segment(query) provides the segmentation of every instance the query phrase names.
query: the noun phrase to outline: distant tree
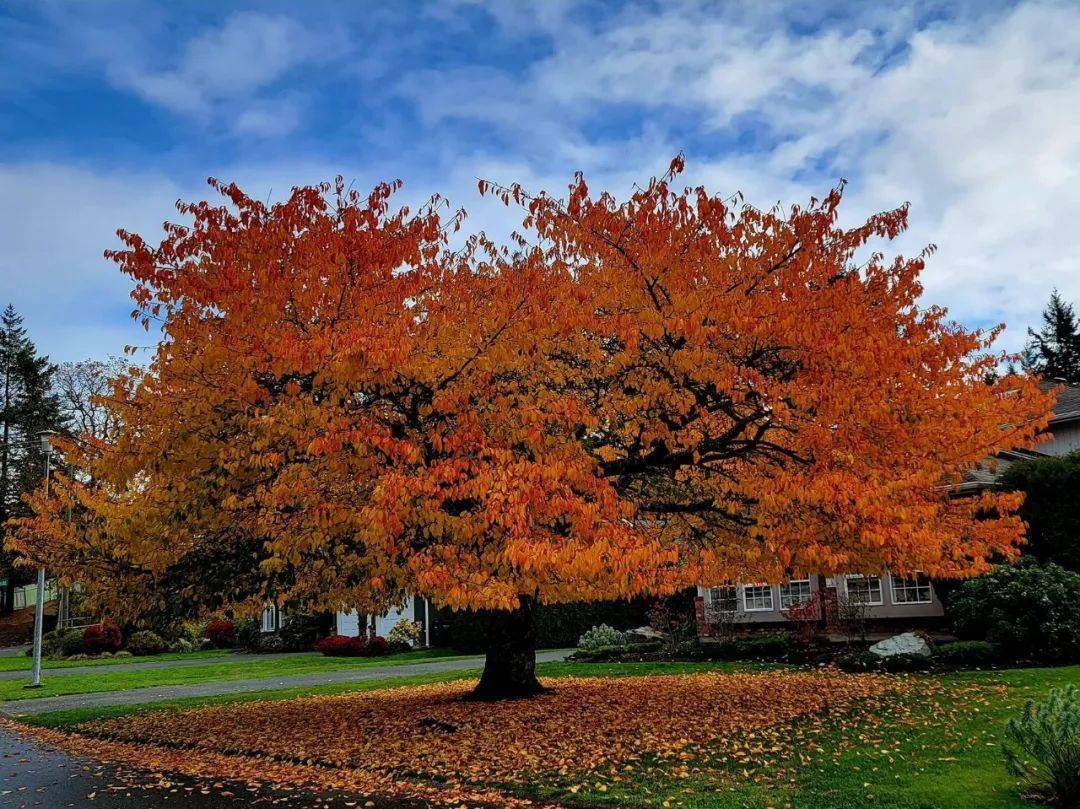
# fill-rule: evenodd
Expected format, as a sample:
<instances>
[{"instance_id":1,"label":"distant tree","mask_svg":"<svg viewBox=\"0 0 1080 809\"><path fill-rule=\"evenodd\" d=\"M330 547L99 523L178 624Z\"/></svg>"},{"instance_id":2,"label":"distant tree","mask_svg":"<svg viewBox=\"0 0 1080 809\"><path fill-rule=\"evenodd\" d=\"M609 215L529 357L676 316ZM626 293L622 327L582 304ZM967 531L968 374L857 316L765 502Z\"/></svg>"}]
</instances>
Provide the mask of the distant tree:
<instances>
[{"instance_id":1,"label":"distant tree","mask_svg":"<svg viewBox=\"0 0 1080 809\"><path fill-rule=\"evenodd\" d=\"M74 436L108 439L119 426L115 410L106 406L106 401L112 392L112 380L127 372L130 364L122 358L111 357L104 361L94 360L62 363L56 368L53 378L54 388L59 400L61 410Z\"/></svg>"},{"instance_id":2,"label":"distant tree","mask_svg":"<svg viewBox=\"0 0 1080 809\"><path fill-rule=\"evenodd\" d=\"M1055 288L1043 313L1043 326L1040 331L1028 330L1030 339L1023 353L1023 364L1025 369L1048 379L1059 379L1075 384L1080 382L1080 327L1072 305L1066 302Z\"/></svg>"},{"instance_id":3,"label":"distant tree","mask_svg":"<svg viewBox=\"0 0 1080 809\"><path fill-rule=\"evenodd\" d=\"M44 460L35 434L43 430L60 430L63 424L58 398L51 389L55 366L50 364L47 357L39 356L33 342L27 337L22 318L10 303L0 317L0 434L0 531L6 532L6 522L9 518L25 516L30 512L21 497L39 486L44 468ZM20 574L13 564L13 556L0 550L0 578L6 579L2 610L9 613L13 608L13 593Z\"/></svg>"},{"instance_id":4,"label":"distant tree","mask_svg":"<svg viewBox=\"0 0 1080 809\"><path fill-rule=\"evenodd\" d=\"M1002 473L1001 484L1004 489L1024 492L1026 496L1020 514L1028 525L1028 545L1024 553L1045 562L1053 562L1080 573L1080 500L1076 496L1080 489L1080 451L1065 456L1033 459L1012 465Z\"/></svg>"}]
</instances>

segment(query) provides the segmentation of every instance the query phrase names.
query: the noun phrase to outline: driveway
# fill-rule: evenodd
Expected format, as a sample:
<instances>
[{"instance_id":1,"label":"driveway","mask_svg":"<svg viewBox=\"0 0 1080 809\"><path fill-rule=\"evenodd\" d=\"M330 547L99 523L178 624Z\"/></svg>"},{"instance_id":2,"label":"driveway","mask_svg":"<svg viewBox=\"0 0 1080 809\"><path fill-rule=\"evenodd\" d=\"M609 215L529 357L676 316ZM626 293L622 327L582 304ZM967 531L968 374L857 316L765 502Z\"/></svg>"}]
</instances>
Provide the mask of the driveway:
<instances>
[{"instance_id":1,"label":"driveway","mask_svg":"<svg viewBox=\"0 0 1080 809\"><path fill-rule=\"evenodd\" d=\"M484 658L479 656L446 660L317 673L271 678L226 681L136 689L124 691L111 691L23 700L0 703L0 714L12 717L26 716L78 708L149 703L176 699L205 697L299 687L310 687L335 683L349 683L382 680L415 675L476 670L482 668ZM569 653L568 649L537 652L537 662L554 662L564 660Z\"/></svg>"},{"instance_id":2,"label":"driveway","mask_svg":"<svg viewBox=\"0 0 1080 809\"><path fill-rule=\"evenodd\" d=\"M320 807L361 804L355 796L336 794L315 795L292 789L285 791L209 779L205 781L180 776L144 772L72 757L27 738L4 723L0 723L0 806L10 809L73 807L77 809L127 809L134 806L150 809L238 809L251 806L300 807ZM372 804L386 809L403 807L403 804Z\"/></svg>"}]
</instances>

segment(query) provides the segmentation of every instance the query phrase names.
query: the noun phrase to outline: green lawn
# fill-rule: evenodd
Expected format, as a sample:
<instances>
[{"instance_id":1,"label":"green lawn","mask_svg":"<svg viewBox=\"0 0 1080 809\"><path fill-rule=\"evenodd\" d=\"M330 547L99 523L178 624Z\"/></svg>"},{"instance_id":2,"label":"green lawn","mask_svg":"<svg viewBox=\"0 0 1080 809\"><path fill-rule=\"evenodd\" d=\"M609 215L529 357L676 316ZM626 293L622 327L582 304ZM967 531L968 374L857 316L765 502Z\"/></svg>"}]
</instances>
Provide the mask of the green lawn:
<instances>
[{"instance_id":1,"label":"green lawn","mask_svg":"<svg viewBox=\"0 0 1080 809\"><path fill-rule=\"evenodd\" d=\"M455 655L444 650L420 650L379 658L331 657L309 654L263 657L213 656L206 664L157 669L119 670L103 666L100 672L72 674L64 674L61 668L43 677L43 686L37 689L26 689L24 679L0 680L0 701L13 701L53 696L191 684L204 682L269 678L312 673L361 669L450 658ZM153 661L161 658L145 658Z\"/></svg>"},{"instance_id":2,"label":"green lawn","mask_svg":"<svg viewBox=\"0 0 1080 809\"><path fill-rule=\"evenodd\" d=\"M234 653L230 650L212 649L188 652L169 653L147 657L119 657L95 658L80 660L62 660L44 659L41 667L45 670L90 666L103 666L125 664L140 662L219 658L229 656ZM17 671L24 670L29 672L32 667L32 658L24 655L0 657L0 672Z\"/></svg>"},{"instance_id":3,"label":"green lawn","mask_svg":"<svg viewBox=\"0 0 1080 809\"><path fill-rule=\"evenodd\" d=\"M688 809L725 809L737 807L813 807L817 809L851 809L878 806L900 809L1030 809L1034 804L1022 797L1022 789L1004 769L1000 747L1005 720L1018 713L1026 699L1044 697L1051 687L1080 683L1080 666L1057 668L964 673L941 677L944 687L935 698L924 701L900 700L893 711L852 724L838 717L824 734L771 758L768 767L718 762L692 769L687 777L640 777L627 781L594 782L575 793L560 788L539 786L526 794L555 800L570 807L684 807ZM999 689L981 689L981 695L952 692L972 684L1003 687Z\"/></svg>"}]
</instances>

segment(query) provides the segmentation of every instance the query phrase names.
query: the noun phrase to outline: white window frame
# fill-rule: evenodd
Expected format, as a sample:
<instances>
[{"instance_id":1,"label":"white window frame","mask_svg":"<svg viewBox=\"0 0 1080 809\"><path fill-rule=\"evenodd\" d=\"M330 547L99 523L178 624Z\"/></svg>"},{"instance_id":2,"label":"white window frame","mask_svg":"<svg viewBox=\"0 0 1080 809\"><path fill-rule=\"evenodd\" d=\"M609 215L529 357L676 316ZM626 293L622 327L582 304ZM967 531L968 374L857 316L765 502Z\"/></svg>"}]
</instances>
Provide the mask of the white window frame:
<instances>
[{"instance_id":1,"label":"white window frame","mask_svg":"<svg viewBox=\"0 0 1080 809\"><path fill-rule=\"evenodd\" d=\"M775 607L775 600L772 586L767 584L744 585L742 586L743 606L745 612L764 612L773 611ZM747 592L751 589L757 590L764 589L768 591L769 599L769 605L766 607L751 607Z\"/></svg>"},{"instance_id":2,"label":"white window frame","mask_svg":"<svg viewBox=\"0 0 1080 809\"><path fill-rule=\"evenodd\" d=\"M732 612L737 612L739 608L739 587L736 585L721 585L723 586L709 588L709 603L712 605L719 605L722 599L718 597L718 591L726 589L730 589L732 592L731 602L733 606Z\"/></svg>"},{"instance_id":3,"label":"white window frame","mask_svg":"<svg viewBox=\"0 0 1080 809\"><path fill-rule=\"evenodd\" d=\"M862 574L852 574L844 576L844 588L846 596L850 599L852 598L849 586L849 581L863 579L868 581L872 579L877 579L878 585L877 590L878 596L877 600L870 600L869 597L872 592L872 588L867 584L868 601L860 602L868 606L883 606L884 602L884 588L883 581L881 576L866 576Z\"/></svg>"},{"instance_id":4,"label":"white window frame","mask_svg":"<svg viewBox=\"0 0 1080 809\"><path fill-rule=\"evenodd\" d=\"M799 579L792 579L779 586L779 599L780 609L785 609L797 604L805 602L813 597L813 591L810 577L806 577ZM785 589L789 588L793 585L799 585L800 593L799 598L793 598L789 595L785 596ZM801 594L805 583L805 596Z\"/></svg>"},{"instance_id":5,"label":"white window frame","mask_svg":"<svg viewBox=\"0 0 1080 809\"><path fill-rule=\"evenodd\" d=\"M891 592L892 603L897 606L923 605L933 603L933 589L929 577L917 572L913 577L902 577L895 574L890 574ZM897 593L901 591L906 593L913 592L918 596L918 591L924 588L928 596L924 599L918 598L911 600L898 600ZM925 585L919 584L920 578L925 581Z\"/></svg>"},{"instance_id":6,"label":"white window frame","mask_svg":"<svg viewBox=\"0 0 1080 809\"><path fill-rule=\"evenodd\" d=\"M280 629L281 619L280 609L276 605L271 603L265 607L260 620L260 631L265 634L273 633ZM269 628L267 628L269 622Z\"/></svg>"}]
</instances>

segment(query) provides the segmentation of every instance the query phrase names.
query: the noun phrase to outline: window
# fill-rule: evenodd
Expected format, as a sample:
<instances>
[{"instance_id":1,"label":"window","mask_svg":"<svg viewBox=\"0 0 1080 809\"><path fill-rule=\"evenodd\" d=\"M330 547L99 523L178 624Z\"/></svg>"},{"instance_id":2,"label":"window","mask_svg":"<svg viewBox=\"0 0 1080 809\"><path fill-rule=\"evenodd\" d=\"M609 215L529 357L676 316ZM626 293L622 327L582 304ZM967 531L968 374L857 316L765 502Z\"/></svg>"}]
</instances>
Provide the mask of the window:
<instances>
[{"instance_id":1,"label":"window","mask_svg":"<svg viewBox=\"0 0 1080 809\"><path fill-rule=\"evenodd\" d=\"M737 589L733 584L720 587L715 587L710 589L710 603L715 611L735 613L738 609L738 604Z\"/></svg>"},{"instance_id":2,"label":"window","mask_svg":"<svg viewBox=\"0 0 1080 809\"><path fill-rule=\"evenodd\" d=\"M773 600L772 587L769 585L743 585L744 607L746 611L764 611L773 609Z\"/></svg>"},{"instance_id":3,"label":"window","mask_svg":"<svg viewBox=\"0 0 1080 809\"><path fill-rule=\"evenodd\" d=\"M925 575L920 573L908 578L892 575L892 599L894 604L923 604L932 602L932 591L930 581Z\"/></svg>"},{"instance_id":4,"label":"window","mask_svg":"<svg viewBox=\"0 0 1080 809\"><path fill-rule=\"evenodd\" d=\"M780 604L781 608L786 608L796 604L810 600L811 596L811 591L810 578L790 580L788 583L780 585Z\"/></svg>"},{"instance_id":5,"label":"window","mask_svg":"<svg viewBox=\"0 0 1080 809\"><path fill-rule=\"evenodd\" d=\"M261 621L261 631L265 633L276 632L280 627L280 613L278 607L273 604L269 604L264 610Z\"/></svg>"},{"instance_id":6,"label":"window","mask_svg":"<svg viewBox=\"0 0 1080 809\"><path fill-rule=\"evenodd\" d=\"M848 576L845 580L847 595L850 600L870 605L879 605L883 604L881 578L877 576L868 577L860 575Z\"/></svg>"}]
</instances>

